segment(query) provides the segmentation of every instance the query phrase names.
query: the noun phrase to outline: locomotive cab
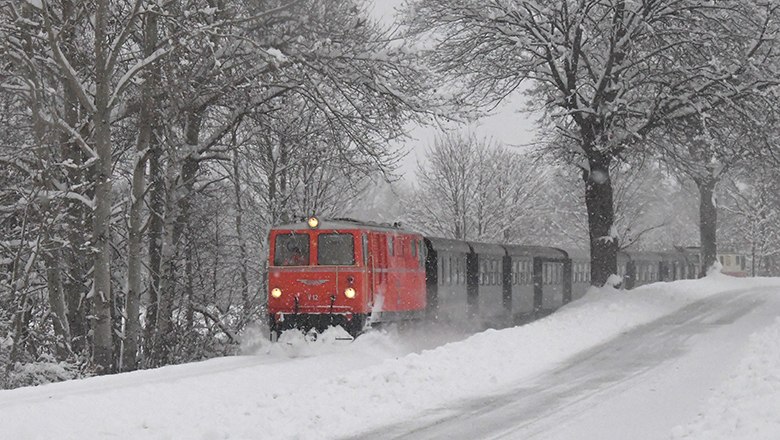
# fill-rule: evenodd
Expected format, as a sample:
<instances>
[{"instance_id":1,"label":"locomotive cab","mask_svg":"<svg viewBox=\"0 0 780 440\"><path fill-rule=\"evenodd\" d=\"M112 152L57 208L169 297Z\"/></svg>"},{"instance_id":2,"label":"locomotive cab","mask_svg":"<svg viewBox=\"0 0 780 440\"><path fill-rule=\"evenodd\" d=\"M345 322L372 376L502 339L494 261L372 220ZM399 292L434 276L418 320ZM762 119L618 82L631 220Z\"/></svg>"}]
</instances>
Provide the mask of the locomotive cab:
<instances>
[{"instance_id":1,"label":"locomotive cab","mask_svg":"<svg viewBox=\"0 0 780 440\"><path fill-rule=\"evenodd\" d=\"M352 333L363 327L369 298L365 281L365 267L359 231L339 229L320 229L315 226L307 228L294 227L272 230L270 237L269 297L268 306L272 330L277 331L295 327L306 329L314 328L320 331L332 325L340 325Z\"/></svg>"},{"instance_id":2,"label":"locomotive cab","mask_svg":"<svg viewBox=\"0 0 780 440\"><path fill-rule=\"evenodd\" d=\"M388 227L352 221L321 221L311 217L307 222L274 227L269 237L268 319L273 333L292 328L322 330L330 326L341 326L354 336L361 332L368 322L377 322L393 314L400 307L424 308L424 276L418 248L411 252L412 243L418 246L422 239L409 239L408 235ZM406 245L408 258L415 257L414 265L397 264L404 259L394 259L387 255L387 247L380 244L397 243L398 253L402 253ZM407 300L401 301L397 298L397 290L417 285L423 297L423 303ZM389 272L394 279L393 288L388 290ZM392 297L394 301L391 305L385 300Z\"/></svg>"}]
</instances>

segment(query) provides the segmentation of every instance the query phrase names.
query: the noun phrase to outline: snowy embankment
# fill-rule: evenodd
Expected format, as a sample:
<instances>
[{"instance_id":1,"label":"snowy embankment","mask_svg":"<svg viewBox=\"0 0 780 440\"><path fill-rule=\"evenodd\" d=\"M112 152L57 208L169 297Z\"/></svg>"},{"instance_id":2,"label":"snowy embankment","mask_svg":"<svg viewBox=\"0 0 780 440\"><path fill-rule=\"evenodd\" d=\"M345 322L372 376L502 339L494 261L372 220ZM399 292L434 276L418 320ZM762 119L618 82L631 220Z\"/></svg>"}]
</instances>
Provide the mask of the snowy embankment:
<instances>
[{"instance_id":1,"label":"snowy embankment","mask_svg":"<svg viewBox=\"0 0 780 440\"><path fill-rule=\"evenodd\" d=\"M314 344L288 334L287 344L262 344L253 355L18 390L0 392L0 438L27 439L186 439L331 438L354 435L425 414L426 410L450 406L461 400L493 394L552 368L576 354L611 339L625 331L664 316L708 295L760 286L780 286L780 279L736 279L717 274L702 280L654 284L628 292L609 289L596 290L546 318L521 327L487 331L459 341L424 349L458 337L417 332L412 338L376 332L364 335L351 344L330 344L329 335ZM718 411L733 407L728 402L738 392L745 399L739 410L751 411L756 403L772 411L780 400L776 381L766 387L762 380L777 377L778 359L768 363L763 355L780 351L777 333L754 338L755 360L747 359L733 385L723 391L722 402L714 401L712 410L690 426L674 430L678 437L716 438L703 432L731 427ZM754 401L755 390L764 390L763 401ZM753 391L739 388L747 382L756 382ZM767 413L767 423L777 420Z\"/></svg>"},{"instance_id":2,"label":"snowy embankment","mask_svg":"<svg viewBox=\"0 0 780 440\"><path fill-rule=\"evenodd\" d=\"M673 439L698 440L777 440L780 436L780 316L772 325L760 332L751 335L746 354L737 369L723 386L716 391L714 396L702 410L697 418L688 426L674 428Z\"/></svg>"}]
</instances>

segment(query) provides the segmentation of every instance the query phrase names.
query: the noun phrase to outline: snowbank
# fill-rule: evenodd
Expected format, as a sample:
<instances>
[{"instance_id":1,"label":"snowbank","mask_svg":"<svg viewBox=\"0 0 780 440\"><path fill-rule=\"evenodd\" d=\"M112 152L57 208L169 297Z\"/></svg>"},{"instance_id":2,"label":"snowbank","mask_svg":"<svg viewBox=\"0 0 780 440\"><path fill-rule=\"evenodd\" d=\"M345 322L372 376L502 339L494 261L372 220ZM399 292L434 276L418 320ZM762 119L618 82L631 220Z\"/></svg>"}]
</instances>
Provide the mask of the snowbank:
<instances>
[{"instance_id":1,"label":"snowbank","mask_svg":"<svg viewBox=\"0 0 780 440\"><path fill-rule=\"evenodd\" d=\"M737 279L715 273L703 280L658 283L629 291L593 289L582 298L546 318L521 327L488 331L426 350L422 349L453 338L427 339L428 332L406 339L382 333L365 334L350 344L339 344L329 335L314 343L293 335L282 344L260 344L255 356L244 356L114 376L0 392L0 438L27 439L230 439L282 438L319 439L353 436L467 399L493 394L554 367L568 358L611 339L628 330L668 314L708 295L769 285L780 286L780 279ZM745 370L754 371L763 364L777 372L778 366L758 356ZM718 414L699 423L720 430ZM699 428L679 428L678 435L689 435ZM765 386L767 400L777 382ZM766 402L760 402L770 411L778 408ZM771 342L772 335L755 340ZM768 350L761 345L756 350L757 354ZM747 398L745 410L754 408ZM751 380L761 381L762 371ZM724 409L731 397L724 395Z\"/></svg>"},{"instance_id":2,"label":"snowbank","mask_svg":"<svg viewBox=\"0 0 780 440\"><path fill-rule=\"evenodd\" d=\"M302 421L298 413L282 410L272 418L278 422L271 432L282 437L316 438L344 436L373 429L393 421L414 417L428 409L444 406L449 402L499 392L509 385L549 369L573 355L604 342L630 329L664 316L708 295L766 285L779 285L780 279L738 279L714 273L703 280L690 280L644 286L631 291L616 290L612 288L592 289L580 300L543 319L524 326L501 330L485 331L460 342L449 344L418 354L412 354L376 367L322 382L315 394L308 390L295 390L274 403L281 408L295 408L295 402L307 401L307 419Z\"/></svg>"},{"instance_id":3,"label":"snowbank","mask_svg":"<svg viewBox=\"0 0 780 440\"><path fill-rule=\"evenodd\" d=\"M676 439L697 440L777 440L780 436L780 316L772 326L751 336L748 352L733 375L708 403L696 420L686 427L678 427L673 430L672 437Z\"/></svg>"}]
</instances>

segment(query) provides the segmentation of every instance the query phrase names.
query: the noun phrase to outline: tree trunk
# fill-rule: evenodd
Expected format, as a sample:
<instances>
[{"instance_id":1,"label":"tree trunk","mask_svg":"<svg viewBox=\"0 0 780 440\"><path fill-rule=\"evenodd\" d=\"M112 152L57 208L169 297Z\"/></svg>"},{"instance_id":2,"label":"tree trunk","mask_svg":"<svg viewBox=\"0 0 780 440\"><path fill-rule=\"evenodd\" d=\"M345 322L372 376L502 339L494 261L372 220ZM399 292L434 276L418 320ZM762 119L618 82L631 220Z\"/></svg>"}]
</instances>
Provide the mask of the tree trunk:
<instances>
[{"instance_id":1,"label":"tree trunk","mask_svg":"<svg viewBox=\"0 0 780 440\"><path fill-rule=\"evenodd\" d=\"M583 173L589 232L591 260L591 284L595 286L603 286L611 274L617 274L617 252L619 244L613 228L614 217L613 196L613 190L610 177L610 157L594 153L589 160L590 170Z\"/></svg>"},{"instance_id":2,"label":"tree trunk","mask_svg":"<svg viewBox=\"0 0 780 440\"><path fill-rule=\"evenodd\" d=\"M142 289L141 265L142 231L143 226L142 213L145 191L145 173L148 154L154 132L156 118L154 112L155 107L153 95L156 87L158 73L156 69L147 69L142 87L138 124L139 133L136 146L136 160L134 166L132 180L132 192L129 219L128 246L128 288L125 313L126 319L124 347L122 355L122 364L123 370L135 370L137 366L137 356L139 349L140 329L140 301ZM146 15L144 26L144 56L150 56L154 51L157 45L157 15L153 12Z\"/></svg>"},{"instance_id":3,"label":"tree trunk","mask_svg":"<svg viewBox=\"0 0 780 440\"><path fill-rule=\"evenodd\" d=\"M238 149L235 140L235 132L234 130L233 147L233 166L234 188L236 203L236 211L235 224L236 232L239 248L239 259L241 286L241 294L243 305L243 311L242 315L244 322L248 322L253 308L250 298L249 289L248 262L247 256L246 241L243 234L243 208L241 192L240 167Z\"/></svg>"},{"instance_id":4,"label":"tree trunk","mask_svg":"<svg viewBox=\"0 0 780 440\"><path fill-rule=\"evenodd\" d=\"M111 308L112 302L110 263L110 239L112 172L112 154L109 99L110 95L110 73L107 69L109 42L107 34L108 0L97 0L95 15L95 78L96 82L95 95L94 133L95 148L98 156L96 165L94 223L93 230L94 265L92 298L94 319L93 332L93 361L99 375L113 372L113 350Z\"/></svg>"},{"instance_id":5,"label":"tree trunk","mask_svg":"<svg viewBox=\"0 0 780 440\"><path fill-rule=\"evenodd\" d=\"M280 141L280 152L279 159L281 166L279 189L280 194L279 196L279 200L289 200L288 187L288 179L289 167L287 146L286 139L282 138ZM287 223L292 220L289 207L281 207L278 200L276 203L277 208L281 211L279 219L281 223ZM312 213L303 213L303 215L309 215Z\"/></svg>"},{"instance_id":6,"label":"tree trunk","mask_svg":"<svg viewBox=\"0 0 780 440\"><path fill-rule=\"evenodd\" d=\"M756 276L756 247L755 240L752 244L751 249L751 276L754 277Z\"/></svg>"},{"instance_id":7,"label":"tree trunk","mask_svg":"<svg viewBox=\"0 0 780 440\"><path fill-rule=\"evenodd\" d=\"M714 198L714 191L717 183L717 179L710 177L696 181L700 196L700 229L701 259L700 276L705 276L717 259L717 210Z\"/></svg>"},{"instance_id":8,"label":"tree trunk","mask_svg":"<svg viewBox=\"0 0 780 440\"><path fill-rule=\"evenodd\" d=\"M49 240L48 231L44 240L42 255L46 266L47 290L52 322L57 341L56 346L56 353L57 359L61 361L67 359L71 353L70 346L70 332L67 318L61 273L59 253L56 249L56 245Z\"/></svg>"},{"instance_id":9,"label":"tree trunk","mask_svg":"<svg viewBox=\"0 0 780 440\"><path fill-rule=\"evenodd\" d=\"M164 224L162 215L165 211L164 180L163 175L164 171L161 161L161 145L152 137L149 153L149 221L148 228L149 250L149 302L146 315L146 325L144 333L145 343L145 352L149 357L154 350L154 344L158 314L162 266L162 241Z\"/></svg>"},{"instance_id":10,"label":"tree trunk","mask_svg":"<svg viewBox=\"0 0 780 440\"><path fill-rule=\"evenodd\" d=\"M189 222L189 215L191 206L190 197L193 191L194 181L199 169L199 162L188 155L184 158L180 171L170 168L169 177L170 186L166 203L162 242L160 284L156 331L154 339L154 361L158 364L167 362L168 354L173 340L172 329L172 314L175 297L177 251L184 229ZM187 118L187 126L185 132L186 151L190 152L197 146L202 121L201 114L191 112Z\"/></svg>"},{"instance_id":11,"label":"tree trunk","mask_svg":"<svg viewBox=\"0 0 780 440\"><path fill-rule=\"evenodd\" d=\"M85 250L85 239L83 231L87 228L91 215L80 201L66 200L67 246L63 249L62 258L68 275L62 282L65 297L67 325L69 329L71 349L78 354L86 350L86 340L88 332L84 300L87 293L84 289L88 268L84 262L89 260L89 256ZM61 133L61 155L64 161L68 161L73 165L64 169L65 177L69 191L82 186L85 174L80 170L85 161L84 154L69 133ZM75 21L73 2L68 0L62 0L62 15L66 24L62 26L61 36L63 55L74 66L77 62L75 56L75 32L72 25ZM80 106L77 95L68 81L63 81L63 120L69 127L82 132L83 137L87 137L86 128L80 126ZM91 191L76 190L88 198L92 198Z\"/></svg>"},{"instance_id":12,"label":"tree trunk","mask_svg":"<svg viewBox=\"0 0 780 440\"><path fill-rule=\"evenodd\" d=\"M193 250L193 241L190 230L188 228L185 240L185 247L184 251L185 255L185 289L184 296L186 299L185 322L185 331L190 333L194 326L195 297L194 299L194 277Z\"/></svg>"},{"instance_id":13,"label":"tree trunk","mask_svg":"<svg viewBox=\"0 0 780 440\"><path fill-rule=\"evenodd\" d=\"M168 356L172 325L172 312L175 292L176 262L176 242L178 238L177 229L175 223L178 216L176 198L181 189L177 188L181 185L175 177L173 166L169 166L167 180L172 181L166 197L165 208L165 215L163 219L160 254L159 293L154 334L152 342L152 350L149 360L152 366L164 365Z\"/></svg>"},{"instance_id":14,"label":"tree trunk","mask_svg":"<svg viewBox=\"0 0 780 440\"><path fill-rule=\"evenodd\" d=\"M57 359L61 361L67 359L70 354L70 333L67 319L59 256L59 245L52 240L52 229L58 227L57 223L52 220L53 214L49 196L45 195L39 199L42 216L40 244L34 251L41 254L46 270L46 278L49 309L56 340L55 349ZM54 157L46 142L46 128L40 116L40 109L36 103L33 108L33 131L39 152L39 158L44 165L40 175L40 185L48 191L54 191L57 186L48 165L55 163L62 159ZM19 247L23 247L24 240L21 240ZM22 309L26 311L26 303Z\"/></svg>"}]
</instances>

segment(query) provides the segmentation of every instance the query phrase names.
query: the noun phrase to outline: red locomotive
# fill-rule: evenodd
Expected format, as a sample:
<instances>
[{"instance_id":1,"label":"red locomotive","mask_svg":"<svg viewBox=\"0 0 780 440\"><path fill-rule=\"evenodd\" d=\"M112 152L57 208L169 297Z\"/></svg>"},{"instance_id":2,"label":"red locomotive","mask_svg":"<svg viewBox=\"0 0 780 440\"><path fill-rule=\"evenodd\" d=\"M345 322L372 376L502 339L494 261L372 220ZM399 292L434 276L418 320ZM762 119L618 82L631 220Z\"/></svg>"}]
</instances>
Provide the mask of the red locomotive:
<instances>
[{"instance_id":1,"label":"red locomotive","mask_svg":"<svg viewBox=\"0 0 780 440\"><path fill-rule=\"evenodd\" d=\"M294 328L323 330L332 325L340 325L355 336L368 324L421 318L426 309L425 248L422 235L391 226L344 219L320 221L314 216L305 222L283 225L272 228L269 239L270 246L268 311L271 330L277 334L285 329Z\"/></svg>"}]
</instances>

